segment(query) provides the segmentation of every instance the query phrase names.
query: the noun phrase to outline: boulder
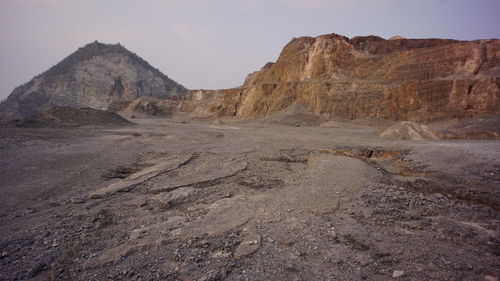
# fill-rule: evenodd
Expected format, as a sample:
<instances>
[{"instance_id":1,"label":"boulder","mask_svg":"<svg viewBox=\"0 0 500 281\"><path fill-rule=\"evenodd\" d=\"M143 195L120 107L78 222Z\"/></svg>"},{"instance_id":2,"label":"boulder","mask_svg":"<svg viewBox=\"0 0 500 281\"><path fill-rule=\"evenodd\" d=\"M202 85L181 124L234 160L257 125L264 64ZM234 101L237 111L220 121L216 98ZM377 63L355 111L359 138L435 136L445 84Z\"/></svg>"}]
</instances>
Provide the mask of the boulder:
<instances>
[{"instance_id":1,"label":"boulder","mask_svg":"<svg viewBox=\"0 0 500 281\"><path fill-rule=\"evenodd\" d=\"M404 121L406 122L401 122L397 123L383 131L379 136L386 138L398 139L409 140L439 140L440 138L439 133L435 132L425 125L414 122L410 122Z\"/></svg>"}]
</instances>

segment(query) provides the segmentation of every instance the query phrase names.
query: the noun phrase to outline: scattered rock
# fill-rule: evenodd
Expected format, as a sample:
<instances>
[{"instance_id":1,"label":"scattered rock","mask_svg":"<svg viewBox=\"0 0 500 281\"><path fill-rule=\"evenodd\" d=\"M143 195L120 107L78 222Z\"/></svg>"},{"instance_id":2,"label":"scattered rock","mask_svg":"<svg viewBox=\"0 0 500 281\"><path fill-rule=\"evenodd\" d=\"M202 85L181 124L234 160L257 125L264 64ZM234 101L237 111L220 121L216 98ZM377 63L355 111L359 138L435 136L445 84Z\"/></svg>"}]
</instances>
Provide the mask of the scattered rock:
<instances>
[{"instance_id":1,"label":"scattered rock","mask_svg":"<svg viewBox=\"0 0 500 281\"><path fill-rule=\"evenodd\" d=\"M38 263L29 273L29 277L33 278L43 271L47 269L47 265L44 263Z\"/></svg>"},{"instance_id":2,"label":"scattered rock","mask_svg":"<svg viewBox=\"0 0 500 281\"><path fill-rule=\"evenodd\" d=\"M498 281L498 278L494 276L490 275L485 275L484 278L486 281Z\"/></svg>"},{"instance_id":3,"label":"scattered rock","mask_svg":"<svg viewBox=\"0 0 500 281\"><path fill-rule=\"evenodd\" d=\"M404 275L404 271L398 270L394 270L393 274L392 275L393 278L398 278L403 276Z\"/></svg>"},{"instance_id":4,"label":"scattered rock","mask_svg":"<svg viewBox=\"0 0 500 281\"><path fill-rule=\"evenodd\" d=\"M49 206L53 207L57 207L61 205L61 202L58 200L52 200L49 202Z\"/></svg>"},{"instance_id":5,"label":"scattered rock","mask_svg":"<svg viewBox=\"0 0 500 281\"><path fill-rule=\"evenodd\" d=\"M36 212L36 209L32 208L28 208L26 209L25 209L23 213L26 215L28 214L32 214Z\"/></svg>"},{"instance_id":6,"label":"scattered rock","mask_svg":"<svg viewBox=\"0 0 500 281\"><path fill-rule=\"evenodd\" d=\"M76 197L71 199L70 198L69 202L75 204L82 204L86 202L85 199Z\"/></svg>"},{"instance_id":7,"label":"scattered rock","mask_svg":"<svg viewBox=\"0 0 500 281\"><path fill-rule=\"evenodd\" d=\"M245 233L246 231L246 236L244 240L240 243L234 252L234 257L238 258L249 255L255 252L260 246L261 240L261 236L257 233L256 224L254 221L250 221L244 229Z\"/></svg>"},{"instance_id":8,"label":"scattered rock","mask_svg":"<svg viewBox=\"0 0 500 281\"><path fill-rule=\"evenodd\" d=\"M141 198L135 198L131 200L124 203L124 206L127 207L137 208L145 206L147 203L147 201L145 199Z\"/></svg>"},{"instance_id":9,"label":"scattered rock","mask_svg":"<svg viewBox=\"0 0 500 281\"><path fill-rule=\"evenodd\" d=\"M196 280L198 281L216 281L221 280L221 276L220 276L219 272L215 271L211 271L209 272L200 278Z\"/></svg>"},{"instance_id":10,"label":"scattered rock","mask_svg":"<svg viewBox=\"0 0 500 281\"><path fill-rule=\"evenodd\" d=\"M123 179L134 173L135 173L140 170L134 167L127 167L119 165L114 169L109 170L109 171L102 176L103 179L108 180L117 178L122 179Z\"/></svg>"}]
</instances>

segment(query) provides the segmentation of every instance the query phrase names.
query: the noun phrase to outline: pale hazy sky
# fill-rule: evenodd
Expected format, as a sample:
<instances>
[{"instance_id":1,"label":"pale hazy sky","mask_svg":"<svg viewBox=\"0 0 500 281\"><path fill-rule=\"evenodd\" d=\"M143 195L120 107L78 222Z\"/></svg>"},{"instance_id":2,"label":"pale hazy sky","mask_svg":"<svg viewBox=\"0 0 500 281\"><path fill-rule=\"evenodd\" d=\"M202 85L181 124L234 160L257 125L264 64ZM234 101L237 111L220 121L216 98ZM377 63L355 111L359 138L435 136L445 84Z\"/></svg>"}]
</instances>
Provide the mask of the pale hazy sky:
<instances>
[{"instance_id":1,"label":"pale hazy sky","mask_svg":"<svg viewBox=\"0 0 500 281\"><path fill-rule=\"evenodd\" d=\"M120 43L145 59L173 79L191 89L203 88L208 89L235 87L241 84L247 74L258 69L269 61L275 61L283 46L294 37L336 33L351 37L358 35L376 35L386 38L397 35L409 38L443 38L466 39L500 38L500 0L0 0L0 99L4 98L17 86L30 80L33 76L46 70L80 47L95 40L107 43Z\"/></svg>"}]
</instances>

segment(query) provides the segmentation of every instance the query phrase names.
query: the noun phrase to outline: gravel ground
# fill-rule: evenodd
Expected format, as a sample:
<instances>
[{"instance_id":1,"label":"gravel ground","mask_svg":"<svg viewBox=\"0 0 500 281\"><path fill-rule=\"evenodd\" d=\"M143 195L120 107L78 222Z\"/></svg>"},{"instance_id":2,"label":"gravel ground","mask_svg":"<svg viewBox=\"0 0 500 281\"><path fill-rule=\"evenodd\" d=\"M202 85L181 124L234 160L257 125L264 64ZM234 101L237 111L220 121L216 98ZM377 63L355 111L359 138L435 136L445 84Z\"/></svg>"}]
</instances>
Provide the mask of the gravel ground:
<instances>
[{"instance_id":1,"label":"gravel ground","mask_svg":"<svg viewBox=\"0 0 500 281\"><path fill-rule=\"evenodd\" d=\"M293 127L251 122L227 122L222 125L182 122L171 119L133 119L134 125L118 129L52 129L0 128L0 276L1 280L357 280L497 280L500 275L499 205L500 169L500 141L489 140L405 141L377 138L374 127L345 123L332 127Z\"/></svg>"}]
</instances>

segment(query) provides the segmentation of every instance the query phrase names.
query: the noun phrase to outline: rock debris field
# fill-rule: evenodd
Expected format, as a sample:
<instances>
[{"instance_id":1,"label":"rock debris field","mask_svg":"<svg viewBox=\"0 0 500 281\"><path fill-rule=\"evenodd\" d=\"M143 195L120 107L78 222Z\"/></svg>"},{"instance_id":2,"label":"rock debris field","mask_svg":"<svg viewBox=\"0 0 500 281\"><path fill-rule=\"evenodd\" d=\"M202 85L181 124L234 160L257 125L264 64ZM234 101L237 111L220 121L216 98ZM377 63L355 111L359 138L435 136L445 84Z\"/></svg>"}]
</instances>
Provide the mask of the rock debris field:
<instances>
[{"instance_id":1,"label":"rock debris field","mask_svg":"<svg viewBox=\"0 0 500 281\"><path fill-rule=\"evenodd\" d=\"M499 205L500 169L500 142L496 140L434 140L420 141L387 139L378 136L379 128L346 122L329 126L297 127L266 123L258 120L213 122L136 118L133 124L117 128L0 128L0 280L374 280L497 280L500 275Z\"/></svg>"}]
</instances>

